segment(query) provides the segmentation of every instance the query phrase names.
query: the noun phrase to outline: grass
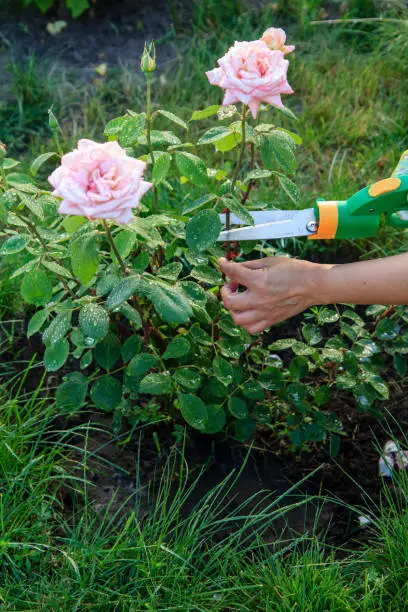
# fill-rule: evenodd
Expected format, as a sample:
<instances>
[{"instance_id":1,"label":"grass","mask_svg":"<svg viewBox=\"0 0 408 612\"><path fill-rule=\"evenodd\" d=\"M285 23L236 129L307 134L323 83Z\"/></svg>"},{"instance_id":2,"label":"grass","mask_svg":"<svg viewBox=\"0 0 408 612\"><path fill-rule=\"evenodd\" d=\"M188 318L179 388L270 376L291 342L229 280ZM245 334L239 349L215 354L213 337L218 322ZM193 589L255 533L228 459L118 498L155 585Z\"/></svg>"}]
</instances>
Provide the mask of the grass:
<instances>
[{"instance_id":1,"label":"grass","mask_svg":"<svg viewBox=\"0 0 408 612\"><path fill-rule=\"evenodd\" d=\"M252 498L235 509L224 504L229 490L240 474L232 474L213 488L186 517L183 508L203 474L191 478L184 460L182 447L168 459L156 491L151 490L147 516L143 518L140 512L138 475L135 493L128 498L126 509L97 511L92 500L92 484L88 478L89 457L86 450L86 439L96 433L90 426L78 426L62 431L58 428L51 406L40 399L38 392L29 396L4 397L0 433L0 598L3 610L141 610L226 611L277 610L287 612L300 609L306 612L405 610L407 598L407 550L406 509L402 501L408 494L408 478L404 475L394 478L401 495L396 496L384 489L388 501L379 508L371 509L372 524L368 529L368 543L355 552L333 548L312 532L286 539L284 534L270 542L262 537L296 505L306 505L307 499L285 507L285 497L259 496L258 510ZM69 456L74 449L81 457L73 470ZM63 502L70 490L74 503L71 511ZM76 448L74 442L82 437L85 441Z\"/></svg>"}]
</instances>

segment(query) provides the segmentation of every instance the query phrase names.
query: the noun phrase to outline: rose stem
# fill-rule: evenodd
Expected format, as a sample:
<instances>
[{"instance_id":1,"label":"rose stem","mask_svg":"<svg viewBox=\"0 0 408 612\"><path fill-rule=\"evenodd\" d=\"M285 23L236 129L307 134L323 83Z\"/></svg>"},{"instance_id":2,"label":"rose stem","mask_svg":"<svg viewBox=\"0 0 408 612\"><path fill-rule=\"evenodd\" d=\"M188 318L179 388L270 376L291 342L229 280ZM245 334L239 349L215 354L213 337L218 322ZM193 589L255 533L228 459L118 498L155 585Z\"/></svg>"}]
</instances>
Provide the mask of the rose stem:
<instances>
[{"instance_id":1,"label":"rose stem","mask_svg":"<svg viewBox=\"0 0 408 612\"><path fill-rule=\"evenodd\" d=\"M233 192L235 187L239 172L241 168L245 150L246 142L246 119L247 109L246 105L243 105L242 120L242 125L241 129L242 135L242 140L241 147L238 158L237 163L235 168L231 191ZM226 214L226 230L229 231L231 227L230 215L231 215L230 211L231 210L227 209ZM231 258L231 245L228 241L226 255L228 260L232 259Z\"/></svg>"},{"instance_id":2,"label":"rose stem","mask_svg":"<svg viewBox=\"0 0 408 612\"><path fill-rule=\"evenodd\" d=\"M147 110L146 114L147 126L147 139L149 151L152 162L152 167L154 168L155 161L154 157L153 148L151 140L151 125L152 121L151 116L151 73L145 73L147 85ZM156 215L158 212L158 199L157 186L153 184L154 204L154 211Z\"/></svg>"},{"instance_id":3,"label":"rose stem","mask_svg":"<svg viewBox=\"0 0 408 612\"><path fill-rule=\"evenodd\" d=\"M106 220L102 219L103 223L110 244L124 275L128 277L128 271L115 243L109 226ZM141 318L142 322L144 336L144 340L145 344L149 344L149 336L147 323L143 316L143 312L140 306L137 302L136 296L133 296L133 303L135 310L137 310Z\"/></svg>"}]
</instances>

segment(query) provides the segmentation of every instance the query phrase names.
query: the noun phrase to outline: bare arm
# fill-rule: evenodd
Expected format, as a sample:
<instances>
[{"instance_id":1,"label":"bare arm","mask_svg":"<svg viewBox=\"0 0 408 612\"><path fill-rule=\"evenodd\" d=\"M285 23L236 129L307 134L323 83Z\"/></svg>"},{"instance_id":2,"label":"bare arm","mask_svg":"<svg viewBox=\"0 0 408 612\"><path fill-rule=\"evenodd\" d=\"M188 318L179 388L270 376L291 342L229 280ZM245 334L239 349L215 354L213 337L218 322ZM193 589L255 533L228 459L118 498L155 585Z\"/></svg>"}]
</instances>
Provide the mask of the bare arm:
<instances>
[{"instance_id":1,"label":"bare arm","mask_svg":"<svg viewBox=\"0 0 408 612\"><path fill-rule=\"evenodd\" d=\"M336 303L373 304L408 304L408 253L401 255L351 264L331 265L316 264L300 260L284 258L267 258L236 264L221 258L220 266L225 275L232 280L223 287L221 293L225 306L230 310L233 320L253 333L257 333L272 325L298 314L312 305ZM236 290L240 284L247 290L239 294Z\"/></svg>"}]
</instances>

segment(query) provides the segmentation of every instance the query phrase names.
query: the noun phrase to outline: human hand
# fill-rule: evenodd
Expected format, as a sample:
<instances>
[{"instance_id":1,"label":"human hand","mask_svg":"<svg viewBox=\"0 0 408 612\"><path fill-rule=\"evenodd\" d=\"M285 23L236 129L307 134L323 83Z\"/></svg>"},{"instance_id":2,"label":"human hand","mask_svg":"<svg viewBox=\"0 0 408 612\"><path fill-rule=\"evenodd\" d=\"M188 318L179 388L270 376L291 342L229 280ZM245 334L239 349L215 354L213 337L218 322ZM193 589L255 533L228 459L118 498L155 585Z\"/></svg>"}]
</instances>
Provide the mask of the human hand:
<instances>
[{"instance_id":1,"label":"human hand","mask_svg":"<svg viewBox=\"0 0 408 612\"><path fill-rule=\"evenodd\" d=\"M224 257L218 261L222 272L231 280L224 285L221 291L221 295L225 306L230 312L232 318L236 324L245 327L249 333L254 334L261 332L270 326L296 315L315 304L322 303L319 299L319 283L321 272L333 266L320 265L301 260L275 257L269 257L261 259L240 263L229 262ZM246 292L238 292L239 285L246 287Z\"/></svg>"}]
</instances>

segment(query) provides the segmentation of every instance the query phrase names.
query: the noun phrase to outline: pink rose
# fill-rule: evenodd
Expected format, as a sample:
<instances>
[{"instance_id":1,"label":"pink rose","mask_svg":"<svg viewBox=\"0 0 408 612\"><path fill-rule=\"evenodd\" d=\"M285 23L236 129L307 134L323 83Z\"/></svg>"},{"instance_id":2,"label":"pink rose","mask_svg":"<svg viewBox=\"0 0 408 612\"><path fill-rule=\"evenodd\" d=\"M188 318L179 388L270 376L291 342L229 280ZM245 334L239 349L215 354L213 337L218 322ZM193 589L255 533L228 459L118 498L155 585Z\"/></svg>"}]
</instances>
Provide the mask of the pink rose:
<instances>
[{"instance_id":1,"label":"pink rose","mask_svg":"<svg viewBox=\"0 0 408 612\"><path fill-rule=\"evenodd\" d=\"M152 184L143 180L143 173L146 167L146 163L127 156L125 151L117 142L97 143L83 138L78 144L78 148L62 157L60 167L55 170L48 179L50 183L54 188L53 195L63 198L58 211L62 214L84 216L90 219L110 219L122 223L129 223L133 218L132 209L137 207L142 196L151 188Z\"/></svg>"},{"instance_id":2,"label":"pink rose","mask_svg":"<svg viewBox=\"0 0 408 612\"><path fill-rule=\"evenodd\" d=\"M289 63L284 57L283 52L271 50L264 41L254 41L250 42L236 42L222 58L218 60L219 67L205 73L211 84L216 85L226 90L223 105L227 106L240 101L249 106L254 118L256 118L260 102L266 102L276 107L283 108L280 95L294 93L287 80L287 71Z\"/></svg>"},{"instance_id":3,"label":"pink rose","mask_svg":"<svg viewBox=\"0 0 408 612\"><path fill-rule=\"evenodd\" d=\"M292 45L285 46L286 38L286 34L284 30L280 28L273 28L273 27L266 30L260 40L264 41L271 50L278 50L282 51L285 55L291 52L296 48Z\"/></svg>"}]
</instances>

